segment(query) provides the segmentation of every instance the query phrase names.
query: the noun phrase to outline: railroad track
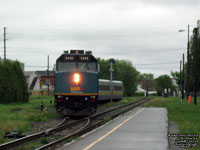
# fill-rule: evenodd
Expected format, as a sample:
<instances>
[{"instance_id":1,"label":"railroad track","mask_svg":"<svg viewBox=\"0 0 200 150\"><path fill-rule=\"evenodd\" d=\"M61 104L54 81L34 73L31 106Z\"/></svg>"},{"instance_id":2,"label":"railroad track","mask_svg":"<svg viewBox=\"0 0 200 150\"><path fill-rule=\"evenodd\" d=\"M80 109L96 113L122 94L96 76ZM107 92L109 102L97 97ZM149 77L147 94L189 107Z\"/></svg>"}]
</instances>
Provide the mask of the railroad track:
<instances>
[{"instance_id":1,"label":"railroad track","mask_svg":"<svg viewBox=\"0 0 200 150\"><path fill-rule=\"evenodd\" d=\"M41 137L47 136L48 135L54 132L62 131L63 130L67 128L69 128L73 126L75 126L85 121L84 119L79 120L71 122L72 123L66 124L65 123L66 120L64 118L64 121L57 125L49 129L45 130L44 131L29 135L25 137L6 143L0 145L0 150L4 150L4 149L6 150L20 145L28 142L31 141L38 139Z\"/></svg>"},{"instance_id":2,"label":"railroad track","mask_svg":"<svg viewBox=\"0 0 200 150\"><path fill-rule=\"evenodd\" d=\"M30 141L36 140L42 137L45 137L52 134L53 133L62 131L68 128L70 128L81 124L85 124L84 125L74 132L70 134L48 144L36 149L37 150L54 149L68 139L72 137L80 136L100 126L105 123L105 115L108 116L106 115L110 114L110 119L112 119L144 103L151 99L147 99L143 98L145 99L140 99L131 103L127 104L117 107L111 109L97 114L93 115L88 118L84 118L79 120L74 121L70 123L66 124L66 120L55 126L54 127L41 132L35 134L29 135L25 137L0 145L0 150L4 150L10 149L17 146L21 145ZM98 117L98 121L97 119Z\"/></svg>"},{"instance_id":3,"label":"railroad track","mask_svg":"<svg viewBox=\"0 0 200 150\"><path fill-rule=\"evenodd\" d=\"M62 145L63 142L72 137L80 136L91 131L96 128L104 124L105 123L105 119L101 119L90 125L91 124L89 124L80 130L70 134L71 135L64 136L64 137L57 140L41 147L36 149L37 150L53 150ZM90 120L90 122L95 119L101 116L123 108L127 108L119 112L116 112L111 115L110 116L111 119L113 119L128 111L129 111L134 108L145 103L146 102L150 100L151 99L140 99L142 100L138 100L132 103L128 104L118 107L115 108L98 114L94 115L89 118Z\"/></svg>"}]
</instances>

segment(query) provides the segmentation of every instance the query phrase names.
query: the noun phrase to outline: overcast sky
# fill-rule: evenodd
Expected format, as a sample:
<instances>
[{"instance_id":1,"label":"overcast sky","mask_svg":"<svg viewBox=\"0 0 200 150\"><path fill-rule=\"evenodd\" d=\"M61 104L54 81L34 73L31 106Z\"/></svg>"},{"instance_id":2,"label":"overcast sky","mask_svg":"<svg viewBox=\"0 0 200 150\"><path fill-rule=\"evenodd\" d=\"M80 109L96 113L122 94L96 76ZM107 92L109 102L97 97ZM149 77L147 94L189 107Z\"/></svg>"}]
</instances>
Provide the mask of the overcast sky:
<instances>
[{"instance_id":1,"label":"overcast sky","mask_svg":"<svg viewBox=\"0 0 200 150\"><path fill-rule=\"evenodd\" d=\"M191 29L195 27L198 19L200 19L200 0L56 0L1 0L0 3L0 37L1 41L0 44L1 50L0 55L3 59L3 27L7 27L7 58L12 59L17 59L25 64L25 71L34 70L42 70L46 69L47 61L47 55L50 54L50 65L52 69L56 59L64 50L75 49L93 50L94 56L109 59L109 58L130 60L139 72L144 73L153 73L155 77L164 74L170 74L171 71L179 71L179 62L182 57L182 53L186 54L187 42L187 32L178 33L179 29L187 29L187 25L191 24ZM166 64L155 65L158 63L170 63Z\"/></svg>"}]
</instances>

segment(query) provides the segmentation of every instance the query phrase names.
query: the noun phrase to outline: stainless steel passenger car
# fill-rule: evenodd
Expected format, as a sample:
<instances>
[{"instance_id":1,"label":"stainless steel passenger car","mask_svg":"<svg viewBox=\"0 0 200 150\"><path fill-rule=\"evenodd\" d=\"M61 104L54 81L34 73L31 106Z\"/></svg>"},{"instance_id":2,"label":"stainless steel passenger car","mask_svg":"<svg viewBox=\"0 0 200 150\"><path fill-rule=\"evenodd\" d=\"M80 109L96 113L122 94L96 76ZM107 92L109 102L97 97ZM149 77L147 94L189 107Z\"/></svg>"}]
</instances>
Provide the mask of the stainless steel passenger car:
<instances>
[{"instance_id":1,"label":"stainless steel passenger car","mask_svg":"<svg viewBox=\"0 0 200 150\"><path fill-rule=\"evenodd\" d=\"M111 84L110 80L100 79L99 80L99 91L98 102L104 101L106 100L110 100L111 96ZM123 83L121 81L117 81L113 80L112 82L113 86L113 100L118 100L122 99L123 95Z\"/></svg>"}]
</instances>

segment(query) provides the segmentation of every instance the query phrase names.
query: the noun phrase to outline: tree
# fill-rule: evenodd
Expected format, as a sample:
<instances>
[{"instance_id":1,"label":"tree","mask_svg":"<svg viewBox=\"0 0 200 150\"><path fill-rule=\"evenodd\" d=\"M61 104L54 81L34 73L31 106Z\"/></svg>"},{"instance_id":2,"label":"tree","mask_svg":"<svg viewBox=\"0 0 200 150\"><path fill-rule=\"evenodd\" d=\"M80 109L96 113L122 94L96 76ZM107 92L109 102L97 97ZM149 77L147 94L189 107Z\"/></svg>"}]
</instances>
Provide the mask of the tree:
<instances>
[{"instance_id":1,"label":"tree","mask_svg":"<svg viewBox=\"0 0 200 150\"><path fill-rule=\"evenodd\" d=\"M193 35L191 36L190 43L190 49L189 56L190 62L189 67L190 65L189 72L189 78L190 88L189 86L190 91L193 91L194 89L194 54L196 46L195 44L196 44L195 34L194 33L194 29L193 31ZM199 54L200 50L200 37L198 37L197 40L197 66L198 66L197 71L196 69L198 75L200 75L200 52ZM200 85L200 80L197 80L198 84L197 82L197 85ZM186 63L185 66L186 69L184 70L187 70L188 69ZM200 90L200 86L197 86L198 91ZM186 72L185 73L185 78L186 76Z\"/></svg>"},{"instance_id":2,"label":"tree","mask_svg":"<svg viewBox=\"0 0 200 150\"><path fill-rule=\"evenodd\" d=\"M98 62L100 66L99 78L102 79L110 79L110 74L109 69L110 67L109 60L101 59L102 58L97 58Z\"/></svg>"},{"instance_id":3,"label":"tree","mask_svg":"<svg viewBox=\"0 0 200 150\"><path fill-rule=\"evenodd\" d=\"M124 88L124 95L127 96L133 96L135 92L137 89L137 81L139 76L139 72L135 69L130 61L126 60L117 60L115 64L114 65L114 72L115 78L113 79L117 80L121 80L123 82Z\"/></svg>"},{"instance_id":4,"label":"tree","mask_svg":"<svg viewBox=\"0 0 200 150\"><path fill-rule=\"evenodd\" d=\"M162 96L160 95L162 95L162 91L163 93L165 88L166 89L168 90L170 88L172 90L174 90L174 88L171 78L167 75L163 75L159 76L159 77L155 79L156 83L156 89L158 93L158 95Z\"/></svg>"},{"instance_id":5,"label":"tree","mask_svg":"<svg viewBox=\"0 0 200 150\"><path fill-rule=\"evenodd\" d=\"M5 61L2 63L0 63L0 103L20 102L27 102L28 100L29 95L28 94L28 89L25 76L24 75L21 69L19 62L15 61L16 62Z\"/></svg>"},{"instance_id":6,"label":"tree","mask_svg":"<svg viewBox=\"0 0 200 150\"><path fill-rule=\"evenodd\" d=\"M123 87L125 97L126 96L132 96L135 92L137 88L137 81L139 73L133 66L131 62L127 60L116 60L114 64L113 65L114 72L113 75L113 79L115 80L119 80L123 82ZM100 69L99 78L104 79L110 79L110 74L109 70L110 66L109 60L102 59L98 58L98 62L100 65Z\"/></svg>"}]
</instances>

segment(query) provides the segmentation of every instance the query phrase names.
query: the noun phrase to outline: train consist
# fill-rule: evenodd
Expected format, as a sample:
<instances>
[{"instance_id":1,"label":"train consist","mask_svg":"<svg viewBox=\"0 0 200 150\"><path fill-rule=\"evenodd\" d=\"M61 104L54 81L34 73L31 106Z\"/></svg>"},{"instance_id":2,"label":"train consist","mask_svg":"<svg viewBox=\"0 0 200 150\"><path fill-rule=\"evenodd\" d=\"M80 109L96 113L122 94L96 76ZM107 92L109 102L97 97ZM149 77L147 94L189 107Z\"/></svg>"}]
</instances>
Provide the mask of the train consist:
<instances>
[{"instance_id":1,"label":"train consist","mask_svg":"<svg viewBox=\"0 0 200 150\"><path fill-rule=\"evenodd\" d=\"M104 101L110 99L111 95L110 85L110 81L108 80L99 79L99 75L98 73L99 68L97 59L92 55L91 51L75 50L70 50L70 54L66 50L56 61L56 78L55 95L56 109L64 115L73 116L88 116L96 112L99 101ZM123 86L121 81L112 81L113 87L113 100L121 99L123 94Z\"/></svg>"}]
</instances>

